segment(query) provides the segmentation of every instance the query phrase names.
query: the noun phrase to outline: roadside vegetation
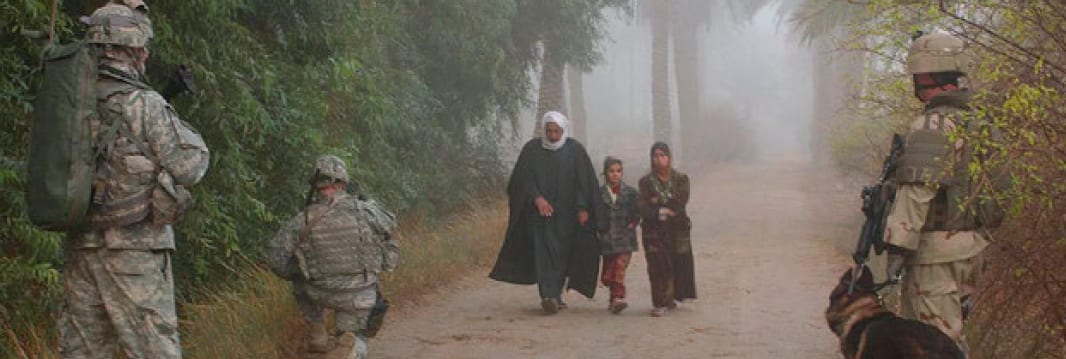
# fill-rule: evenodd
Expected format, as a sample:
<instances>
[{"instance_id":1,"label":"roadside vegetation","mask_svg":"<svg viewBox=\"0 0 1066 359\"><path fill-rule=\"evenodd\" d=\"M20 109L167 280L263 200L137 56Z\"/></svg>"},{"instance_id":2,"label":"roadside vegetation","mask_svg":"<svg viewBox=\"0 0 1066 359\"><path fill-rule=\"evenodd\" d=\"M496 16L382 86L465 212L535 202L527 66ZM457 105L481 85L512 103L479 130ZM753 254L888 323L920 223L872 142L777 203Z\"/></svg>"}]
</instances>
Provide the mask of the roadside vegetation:
<instances>
[{"instance_id":1,"label":"roadside vegetation","mask_svg":"<svg viewBox=\"0 0 1066 359\"><path fill-rule=\"evenodd\" d=\"M267 357L278 346L255 346L292 323L284 287L260 269L262 250L281 222L301 208L313 159L326 152L345 158L360 189L404 217L406 265L388 281L389 292L400 298L447 281L460 268L469 268L483 260L482 247L495 245L454 219L495 209L505 180L507 147L521 138L514 130L520 108L533 104L535 84L530 75L540 68L546 40L558 59L586 67L597 63L603 7L626 7L626 0L418 0L384 1L190 0L149 3L155 34L150 49L148 81L160 89L181 63L193 70L199 90L171 101L182 118L202 133L211 151L212 165L204 181L193 189L197 202L176 229L175 277L180 315L189 357L234 357L211 349L208 343L230 340L250 357ZM48 31L52 0L17 0L0 3L0 8L0 154L0 358L46 358L55 355L55 319L60 305L63 235L35 229L25 216L24 187L27 144L43 41L23 34ZM60 42L76 41L82 36L76 18L90 14L103 0L57 1L56 33ZM484 218L484 231L495 224Z\"/></svg>"},{"instance_id":2,"label":"roadside vegetation","mask_svg":"<svg viewBox=\"0 0 1066 359\"><path fill-rule=\"evenodd\" d=\"M912 35L919 31L946 31L967 40L969 56L976 62L968 85L978 93L974 102L977 114L991 120L1003 135L999 139L986 133L965 139L977 143L988 156L984 164L971 166L971 176L987 190L980 195L997 200L1010 209L1010 218L1003 226L991 232L993 243L984 253L985 264L979 272L980 293L968 330L974 358L1066 358L1066 262L1066 130L1066 12L1066 4L1059 1L1021 0L993 1L976 0L928 1L874 0L863 2L812 0L800 20L813 29L824 25L818 15L833 14L833 21L848 21L827 34L834 36L836 50L861 57L861 73L853 74L842 115L826 118L817 126L830 130L828 145L833 163L846 171L873 179L887 151L892 133L900 132L920 111L920 104L913 96L910 76L905 71L905 59ZM992 190L990 174L1000 170L1009 172L1012 184L1008 190Z\"/></svg>"}]
</instances>

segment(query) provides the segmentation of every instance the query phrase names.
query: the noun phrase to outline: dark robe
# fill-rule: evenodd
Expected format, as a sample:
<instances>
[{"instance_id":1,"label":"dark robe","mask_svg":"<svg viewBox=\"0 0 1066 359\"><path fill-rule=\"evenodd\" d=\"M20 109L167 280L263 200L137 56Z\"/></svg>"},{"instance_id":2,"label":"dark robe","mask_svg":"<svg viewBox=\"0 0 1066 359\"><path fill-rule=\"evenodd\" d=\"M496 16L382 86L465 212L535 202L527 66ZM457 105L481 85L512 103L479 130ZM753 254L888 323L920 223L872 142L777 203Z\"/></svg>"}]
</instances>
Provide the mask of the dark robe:
<instances>
[{"instance_id":1,"label":"dark robe","mask_svg":"<svg viewBox=\"0 0 1066 359\"><path fill-rule=\"evenodd\" d=\"M524 146L516 163L507 188L510 212L506 236L495 265L489 277L496 280L517 284L538 284L541 298L558 298L564 285L590 298L595 294L599 265L599 250L594 228L600 201L597 178L591 161L583 145L571 137L558 151L543 149L539 138L530 141ZM554 208L553 216L541 217L533 202L539 196L543 196ZM578 210L589 211L589 221L583 226L578 223Z\"/></svg>"},{"instance_id":2,"label":"dark robe","mask_svg":"<svg viewBox=\"0 0 1066 359\"><path fill-rule=\"evenodd\" d=\"M696 288L694 274L694 264L690 238L691 223L686 210L690 192L690 182L687 175L672 169L666 184L651 172L639 180L639 199L638 206L643 220L641 226L649 277L651 284L653 305L659 308L672 306L675 300L696 299ZM660 221L658 216L660 209L666 207L678 214L674 217L670 217L665 221Z\"/></svg>"}]
</instances>

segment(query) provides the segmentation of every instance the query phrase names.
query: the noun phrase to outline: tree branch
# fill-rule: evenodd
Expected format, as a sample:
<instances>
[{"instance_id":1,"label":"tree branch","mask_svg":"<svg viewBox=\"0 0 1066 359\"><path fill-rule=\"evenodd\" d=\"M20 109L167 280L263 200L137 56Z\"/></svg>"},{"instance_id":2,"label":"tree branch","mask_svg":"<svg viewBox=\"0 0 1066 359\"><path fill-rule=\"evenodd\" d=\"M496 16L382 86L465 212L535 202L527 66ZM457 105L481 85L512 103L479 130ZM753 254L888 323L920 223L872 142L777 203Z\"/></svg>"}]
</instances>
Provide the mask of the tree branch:
<instances>
[{"instance_id":1,"label":"tree branch","mask_svg":"<svg viewBox=\"0 0 1066 359\"><path fill-rule=\"evenodd\" d=\"M953 12L948 10L944 0L938 0L938 6L940 10L949 17L964 23L977 29L997 39L1005 44L1010 46L1032 58L1040 60L1046 60L1044 57L1034 53L1030 50L994 31L988 27L965 18L958 15ZM1066 69L1057 64L1045 61L1044 63L1061 73L1066 73ZM982 45L990 50L997 51L986 45ZM1025 61L1021 63L1027 64ZM1062 83L1060 82L1056 80L1057 83ZM1029 66L1036 66L1034 64Z\"/></svg>"}]
</instances>

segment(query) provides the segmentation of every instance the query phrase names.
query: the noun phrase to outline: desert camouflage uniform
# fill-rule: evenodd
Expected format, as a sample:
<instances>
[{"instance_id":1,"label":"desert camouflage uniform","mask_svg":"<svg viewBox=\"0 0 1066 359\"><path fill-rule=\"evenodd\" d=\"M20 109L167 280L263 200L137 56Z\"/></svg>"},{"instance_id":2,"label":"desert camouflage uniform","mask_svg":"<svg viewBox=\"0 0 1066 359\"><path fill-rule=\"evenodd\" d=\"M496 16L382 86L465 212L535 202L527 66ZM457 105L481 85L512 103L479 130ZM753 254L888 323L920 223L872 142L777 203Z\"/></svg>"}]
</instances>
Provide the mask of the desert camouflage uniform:
<instances>
[{"instance_id":1,"label":"desert camouflage uniform","mask_svg":"<svg viewBox=\"0 0 1066 359\"><path fill-rule=\"evenodd\" d=\"M360 333L366 326L369 313L376 302L380 272L393 270L397 263L400 248L392 236L396 224L394 217L374 201L362 199L339 191L330 198L318 195L312 204L289 220L279 231L269 245L268 264L275 273L292 282L298 309L308 322L321 324L324 320L323 309L328 308L334 310L336 332ZM366 346L365 339L360 336L356 345Z\"/></svg>"},{"instance_id":2,"label":"desert camouflage uniform","mask_svg":"<svg viewBox=\"0 0 1066 359\"><path fill-rule=\"evenodd\" d=\"M936 187L920 184L904 184L899 186L894 204L887 217L885 242L910 251L905 260L905 272L902 285L901 315L906 318L918 320L937 327L943 332L964 346L963 325L961 298L973 288L970 282L981 251L989 244L981 230L929 230L926 223L932 202L938 191ZM948 102L942 106L931 106L922 117L911 124L911 130L918 130L924 127L928 116L931 128L951 132L956 125L946 117L939 114L946 112L944 106L952 106L955 111L969 99L964 90L943 94L935 102ZM955 143L955 153L961 151L961 143Z\"/></svg>"},{"instance_id":3,"label":"desert camouflage uniform","mask_svg":"<svg viewBox=\"0 0 1066 359\"><path fill-rule=\"evenodd\" d=\"M209 153L201 137L182 121L163 97L140 81L139 71L131 64L105 60L100 64L105 67L97 84L100 118L92 125L102 146L94 186L94 200L88 214L90 225L84 230L68 233L64 273L64 300L59 320L60 356L64 358L111 358L120 346L127 358L181 358L181 353L173 290L171 255L175 247L172 225L177 219L174 212L165 212L179 202L182 207L191 199L184 187L196 184L206 173L209 163ZM135 15L149 27L142 2L125 0L124 4L109 4L93 13L93 17ZM114 35L120 35L127 29L117 22Z\"/></svg>"}]
</instances>

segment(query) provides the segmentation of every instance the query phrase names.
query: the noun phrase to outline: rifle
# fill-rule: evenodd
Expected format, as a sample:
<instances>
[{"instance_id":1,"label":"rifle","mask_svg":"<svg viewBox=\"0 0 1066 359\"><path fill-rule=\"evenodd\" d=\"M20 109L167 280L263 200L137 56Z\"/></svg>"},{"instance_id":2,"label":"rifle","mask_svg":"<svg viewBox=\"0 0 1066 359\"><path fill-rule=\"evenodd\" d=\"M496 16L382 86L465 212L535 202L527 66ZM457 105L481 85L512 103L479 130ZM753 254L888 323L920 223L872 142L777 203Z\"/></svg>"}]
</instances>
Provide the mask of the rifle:
<instances>
[{"instance_id":1,"label":"rifle","mask_svg":"<svg viewBox=\"0 0 1066 359\"><path fill-rule=\"evenodd\" d=\"M186 93L194 93L198 90L192 70L187 64L180 64L177 70L169 77L166 85L160 93L167 101L171 101L177 96ZM29 30L25 29L20 31L20 34L31 39L45 41L51 41L50 33L38 30ZM83 18L83 22L88 21Z\"/></svg>"},{"instance_id":2,"label":"rifle","mask_svg":"<svg viewBox=\"0 0 1066 359\"><path fill-rule=\"evenodd\" d=\"M186 64L181 64L179 67L170 77L167 84L160 93L167 101L171 101L176 96L186 92L193 93L197 91L197 86L196 86L192 70Z\"/></svg>"},{"instance_id":3,"label":"rifle","mask_svg":"<svg viewBox=\"0 0 1066 359\"><path fill-rule=\"evenodd\" d=\"M861 231L856 249L852 256L858 269L867 264L871 247L879 256L886 248L883 236L886 216L891 203L894 199L896 190L894 186L886 183L887 179L891 178L895 171L898 158L902 155L904 143L902 137L898 134L894 134L890 151L883 164L877 183L864 187L861 193L863 201L862 210L866 218Z\"/></svg>"}]
</instances>

